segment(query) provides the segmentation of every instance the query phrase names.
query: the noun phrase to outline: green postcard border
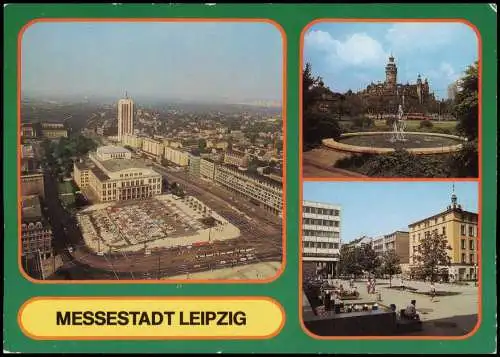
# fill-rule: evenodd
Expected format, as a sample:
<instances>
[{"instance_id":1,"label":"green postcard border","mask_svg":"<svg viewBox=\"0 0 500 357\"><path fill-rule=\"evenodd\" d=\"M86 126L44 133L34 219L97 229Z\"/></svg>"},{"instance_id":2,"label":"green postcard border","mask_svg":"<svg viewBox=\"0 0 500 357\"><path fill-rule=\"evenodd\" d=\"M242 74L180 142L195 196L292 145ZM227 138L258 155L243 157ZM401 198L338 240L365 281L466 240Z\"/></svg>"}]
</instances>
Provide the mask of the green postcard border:
<instances>
[{"instance_id":1,"label":"green postcard border","mask_svg":"<svg viewBox=\"0 0 500 357\"><path fill-rule=\"evenodd\" d=\"M496 351L496 276L490 272L495 271L496 237L496 136L497 129L496 88L497 15L488 4L306 4L225 4L213 5L191 4L114 5L110 4L12 4L4 7L4 262L4 351L17 352L136 352L190 353L221 352L295 352L356 353L369 352L390 353L410 351L424 353L490 353ZM219 295L230 296L268 296L280 302L286 311L286 324L279 335L269 340L257 341L219 340L205 341L34 341L22 334L17 323L17 312L25 301L34 296L108 296L133 295L136 291L134 284L77 284L59 285L30 283L19 273L17 261L17 208L17 168L17 36L23 25L36 18L92 18L266 18L281 24L287 36L287 109L287 159L287 203L286 250L288 257L285 272L276 280L268 284L195 284L191 285L153 284L141 285L141 296ZM298 321L298 255L299 153L299 52L301 31L308 23L318 18L415 18L444 18L465 19L475 25L481 33L483 47L482 110L482 228L482 324L474 336L463 340L370 340L356 341L340 340L330 341L313 339L303 332Z\"/></svg>"}]
</instances>

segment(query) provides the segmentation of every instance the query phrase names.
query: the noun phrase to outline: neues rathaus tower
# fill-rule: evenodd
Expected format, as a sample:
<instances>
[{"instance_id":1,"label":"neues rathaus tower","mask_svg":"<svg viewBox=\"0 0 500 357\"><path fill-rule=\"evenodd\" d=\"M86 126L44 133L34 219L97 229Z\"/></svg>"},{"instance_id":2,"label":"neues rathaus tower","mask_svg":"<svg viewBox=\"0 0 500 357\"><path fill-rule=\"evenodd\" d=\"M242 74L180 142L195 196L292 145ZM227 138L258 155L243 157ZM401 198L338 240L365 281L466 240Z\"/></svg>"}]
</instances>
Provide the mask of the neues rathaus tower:
<instances>
[{"instance_id":1,"label":"neues rathaus tower","mask_svg":"<svg viewBox=\"0 0 500 357\"><path fill-rule=\"evenodd\" d=\"M385 82L371 83L363 90L358 93L368 102L378 98L383 98L395 103L405 103L406 110L415 111L425 111L425 107L435 100L434 94L430 92L429 84L426 78L423 81L419 73L415 83L408 83L404 84L398 83L397 73L398 71L395 59L391 54L385 67Z\"/></svg>"}]
</instances>

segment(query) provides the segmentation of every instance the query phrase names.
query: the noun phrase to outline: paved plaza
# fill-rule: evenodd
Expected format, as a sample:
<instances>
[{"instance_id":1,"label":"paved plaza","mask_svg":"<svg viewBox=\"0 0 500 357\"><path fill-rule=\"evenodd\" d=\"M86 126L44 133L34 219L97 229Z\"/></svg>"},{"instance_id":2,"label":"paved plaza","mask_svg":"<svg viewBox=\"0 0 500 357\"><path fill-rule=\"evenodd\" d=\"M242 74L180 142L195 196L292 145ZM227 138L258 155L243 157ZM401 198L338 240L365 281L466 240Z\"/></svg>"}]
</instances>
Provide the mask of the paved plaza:
<instances>
[{"instance_id":1,"label":"paved plaza","mask_svg":"<svg viewBox=\"0 0 500 357\"><path fill-rule=\"evenodd\" d=\"M89 207L77 216L87 246L98 253L111 249L130 252L144 249L144 243L150 248L167 248L194 245L219 240L233 239L240 236L239 229L195 198L190 196L181 199L169 194L157 196L153 199L131 203L114 203ZM208 219L212 222L213 226L208 225Z\"/></svg>"},{"instance_id":2,"label":"paved plaza","mask_svg":"<svg viewBox=\"0 0 500 357\"><path fill-rule=\"evenodd\" d=\"M177 276L170 277L167 279L201 279L205 280L214 279L228 280L265 279L273 277L277 274L281 266L281 262L259 262L261 263L251 264L240 266L236 266L232 268L227 268L190 274L189 275L185 274Z\"/></svg>"},{"instance_id":3,"label":"paved plaza","mask_svg":"<svg viewBox=\"0 0 500 357\"><path fill-rule=\"evenodd\" d=\"M376 294L367 294L366 281L356 281L355 284L360 294L360 299L355 302L375 302L378 300L377 293L380 293L382 299L378 303L388 307L391 304L395 304L398 311L406 307L412 299L416 300L416 307L423 323L423 331L419 331L414 335L451 336L458 336L467 334L473 329L477 322L478 306L478 287L475 287L473 281L466 285L460 285L444 283L435 283L436 292L445 291L459 294L447 296L437 296L432 301L430 296L420 294L406 290L389 289L389 279L383 280L377 280ZM429 292L431 283L418 281L410 281L404 280L405 287L416 289L421 292ZM392 280L392 286L400 286L402 281L398 278ZM346 289L349 285L349 281L341 281Z\"/></svg>"}]
</instances>

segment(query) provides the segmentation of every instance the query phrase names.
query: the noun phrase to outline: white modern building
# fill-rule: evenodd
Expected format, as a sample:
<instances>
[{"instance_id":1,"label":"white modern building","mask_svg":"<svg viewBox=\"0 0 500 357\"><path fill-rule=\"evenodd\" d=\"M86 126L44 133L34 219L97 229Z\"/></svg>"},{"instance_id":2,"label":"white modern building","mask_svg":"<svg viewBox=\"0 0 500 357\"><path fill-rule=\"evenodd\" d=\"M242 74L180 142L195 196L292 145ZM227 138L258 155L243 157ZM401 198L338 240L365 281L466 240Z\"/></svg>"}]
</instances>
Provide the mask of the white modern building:
<instances>
[{"instance_id":1,"label":"white modern building","mask_svg":"<svg viewBox=\"0 0 500 357\"><path fill-rule=\"evenodd\" d=\"M333 277L336 273L336 266L340 256L341 236L341 228L340 224L341 220L341 207L338 205L308 201L303 201L302 226L302 257L304 266L314 264L317 271L322 270Z\"/></svg>"},{"instance_id":2,"label":"white modern building","mask_svg":"<svg viewBox=\"0 0 500 357\"><path fill-rule=\"evenodd\" d=\"M93 198L100 202L107 201L119 201L145 199L161 194L162 190L162 176L141 160L131 158L131 153L124 148L112 146L98 147L97 152L90 152L87 160L74 163L74 178L77 185L81 188L87 188L91 191Z\"/></svg>"}]
</instances>

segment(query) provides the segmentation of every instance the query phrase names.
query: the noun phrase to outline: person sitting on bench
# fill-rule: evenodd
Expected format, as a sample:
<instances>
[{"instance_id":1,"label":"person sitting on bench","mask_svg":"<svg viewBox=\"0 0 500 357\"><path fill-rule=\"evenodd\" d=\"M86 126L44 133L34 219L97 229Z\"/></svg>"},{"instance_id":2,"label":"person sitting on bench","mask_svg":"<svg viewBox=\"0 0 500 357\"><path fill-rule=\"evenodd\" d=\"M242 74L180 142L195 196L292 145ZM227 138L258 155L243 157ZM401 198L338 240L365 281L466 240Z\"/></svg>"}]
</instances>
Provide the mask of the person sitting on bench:
<instances>
[{"instance_id":1,"label":"person sitting on bench","mask_svg":"<svg viewBox=\"0 0 500 357\"><path fill-rule=\"evenodd\" d=\"M406 307L406 309L401 311L403 316L401 317L408 319L415 320L419 320L419 316L416 311L416 300L411 300L410 304Z\"/></svg>"}]
</instances>

